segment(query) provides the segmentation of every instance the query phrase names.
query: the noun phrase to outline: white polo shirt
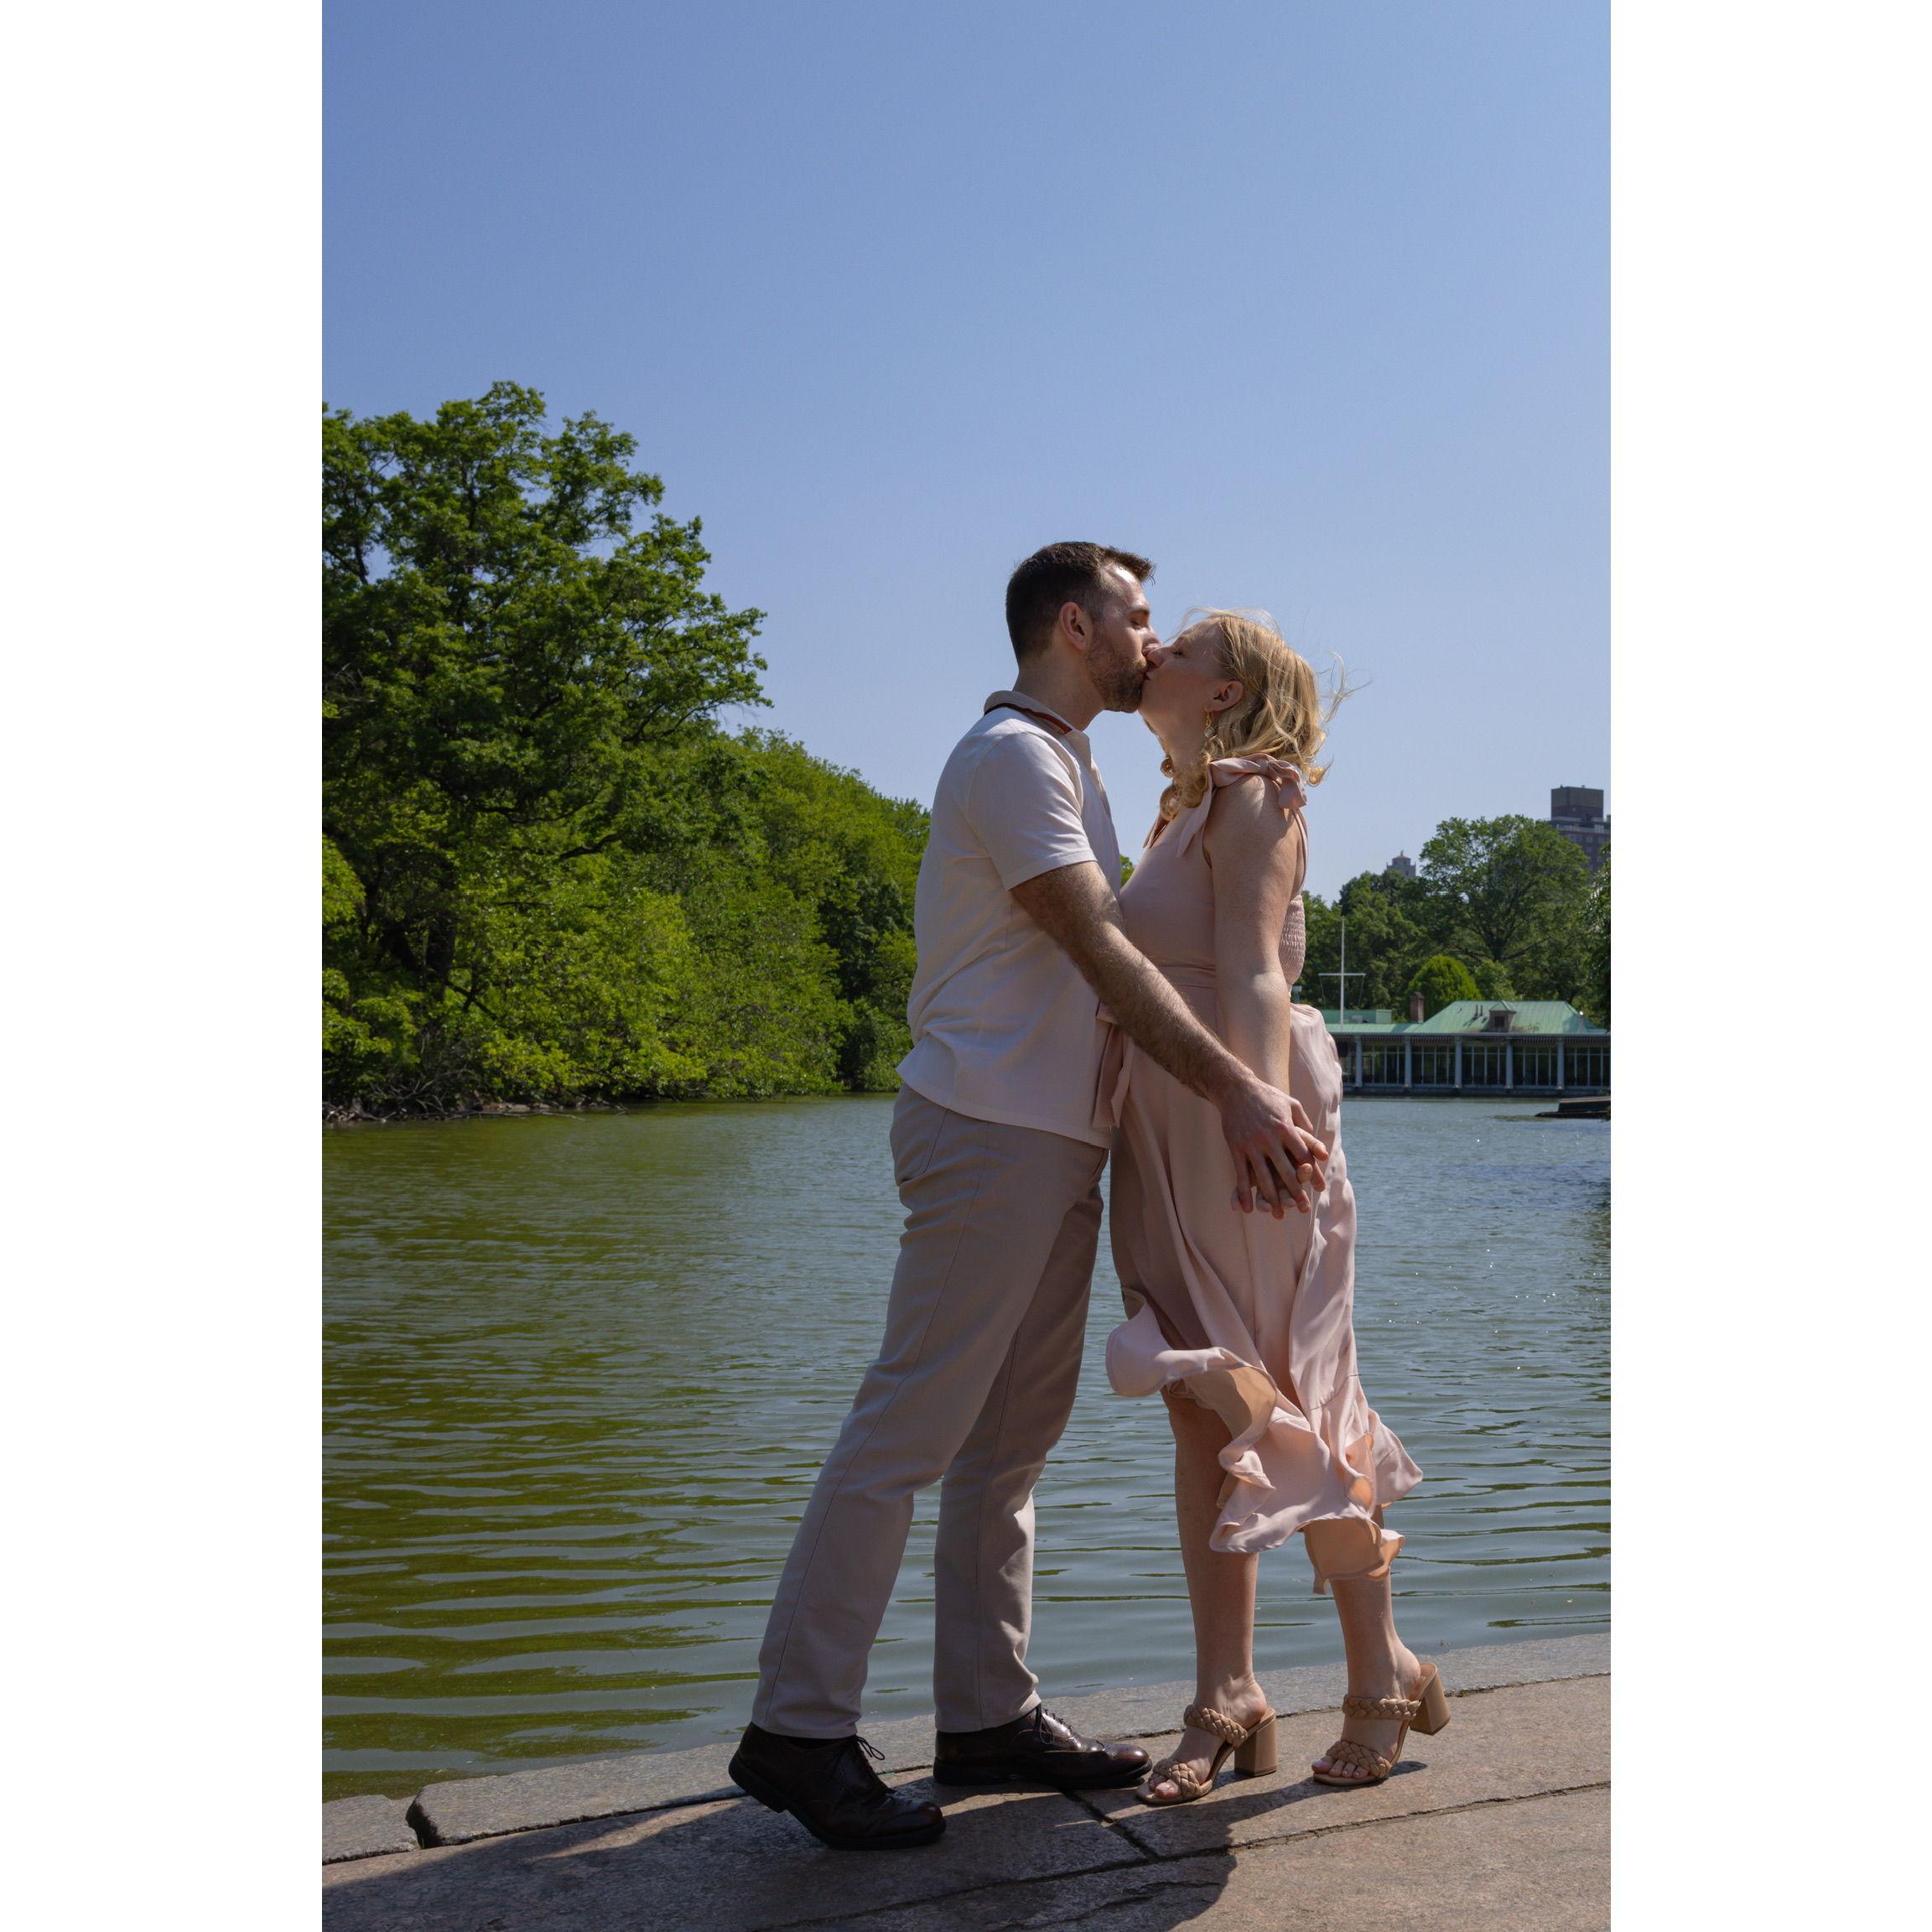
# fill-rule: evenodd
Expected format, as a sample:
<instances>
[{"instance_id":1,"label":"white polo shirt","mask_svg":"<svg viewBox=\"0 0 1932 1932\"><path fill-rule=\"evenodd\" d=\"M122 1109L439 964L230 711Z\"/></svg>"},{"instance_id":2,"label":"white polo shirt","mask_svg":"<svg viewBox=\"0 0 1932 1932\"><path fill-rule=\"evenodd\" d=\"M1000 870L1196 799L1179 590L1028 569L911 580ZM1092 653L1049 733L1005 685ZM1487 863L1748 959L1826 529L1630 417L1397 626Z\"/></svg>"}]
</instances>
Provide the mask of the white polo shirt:
<instances>
[{"instance_id":1,"label":"white polo shirt","mask_svg":"<svg viewBox=\"0 0 1932 1932\"><path fill-rule=\"evenodd\" d=\"M907 1009L914 1046L898 1069L906 1084L937 1104L974 1118L1052 1132L1095 1145L1108 1144L1093 1122L1104 1033L1096 995L1067 953L1012 899L1010 889L1036 875L1085 860L1098 864L1111 891L1119 883L1119 854L1108 802L1085 735L1036 700L999 691L948 758L939 781L916 893L917 971Z\"/></svg>"}]
</instances>

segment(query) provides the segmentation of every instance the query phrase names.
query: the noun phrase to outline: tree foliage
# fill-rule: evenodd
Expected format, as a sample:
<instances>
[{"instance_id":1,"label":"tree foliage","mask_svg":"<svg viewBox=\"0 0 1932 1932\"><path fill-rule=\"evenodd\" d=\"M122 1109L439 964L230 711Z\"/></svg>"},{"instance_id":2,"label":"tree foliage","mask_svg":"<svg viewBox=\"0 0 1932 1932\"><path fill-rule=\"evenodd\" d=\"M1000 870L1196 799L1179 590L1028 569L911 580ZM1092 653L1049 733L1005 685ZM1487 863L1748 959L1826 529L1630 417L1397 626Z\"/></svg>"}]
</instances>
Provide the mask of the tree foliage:
<instances>
[{"instance_id":1,"label":"tree foliage","mask_svg":"<svg viewBox=\"0 0 1932 1932\"><path fill-rule=\"evenodd\" d=\"M722 730L725 708L763 703L753 644L761 619L704 589L700 525L653 513L662 485L631 465L635 440L588 414L548 431L539 394L502 383L479 399L445 403L431 419L325 413L324 428L324 1015L326 1092L339 1106L443 1110L480 1099L783 1092L888 1084L904 1042L912 887L925 830L920 808L886 799L778 735Z\"/></svg>"},{"instance_id":2,"label":"tree foliage","mask_svg":"<svg viewBox=\"0 0 1932 1932\"><path fill-rule=\"evenodd\" d=\"M1442 960L1459 967L1463 991L1442 994L1429 1011L1454 998L1564 999L1592 1011L1607 1012L1607 884L1594 882L1581 850L1549 825L1524 816L1447 820L1423 847L1419 876L1365 873L1348 882L1332 903L1307 895L1308 956L1299 996L1328 1008L1337 1005L1343 922L1347 923L1348 1006L1386 1009L1404 1018L1419 973Z\"/></svg>"},{"instance_id":3,"label":"tree foliage","mask_svg":"<svg viewBox=\"0 0 1932 1932\"><path fill-rule=\"evenodd\" d=\"M1305 899L1308 935L1308 963L1303 975L1306 997L1322 1006L1337 1005L1342 963L1342 922L1347 921L1348 1006L1358 1009L1392 1008L1404 995L1408 960L1426 941L1427 910L1420 903L1413 882L1394 874L1363 874L1345 884L1332 905L1313 894Z\"/></svg>"},{"instance_id":4,"label":"tree foliage","mask_svg":"<svg viewBox=\"0 0 1932 1932\"><path fill-rule=\"evenodd\" d=\"M1439 936L1450 943L1445 948L1498 966L1498 985L1511 985L1524 996L1574 1000L1581 989L1583 966L1581 944L1590 880L1589 865L1577 845L1548 824L1518 814L1488 819L1444 821L1421 849L1420 878L1439 913Z\"/></svg>"},{"instance_id":5,"label":"tree foliage","mask_svg":"<svg viewBox=\"0 0 1932 1932\"><path fill-rule=\"evenodd\" d=\"M326 1095L343 1109L444 1111L489 1099L535 1101L891 1088L907 1043L904 1012L914 965L911 910L927 815L918 804L887 799L775 733L724 728L729 710L761 704L757 610L734 610L705 586L701 526L662 515L660 479L634 467L635 440L589 413L551 426L537 392L502 383L423 418L324 411L323 1027ZM1405 1010L1409 995L1565 997L1608 1018L1609 877L1545 824L1509 818L1446 821L1423 849L1420 877L1363 874L1329 902L1307 896L1308 958L1300 996L1335 1005L1346 920L1349 1005Z\"/></svg>"},{"instance_id":6,"label":"tree foliage","mask_svg":"<svg viewBox=\"0 0 1932 1932\"><path fill-rule=\"evenodd\" d=\"M1606 846L1591 883L1582 949L1584 967L1581 996L1578 1003L1586 1014L1607 1027L1611 1022L1611 851Z\"/></svg>"},{"instance_id":7,"label":"tree foliage","mask_svg":"<svg viewBox=\"0 0 1932 1932\"><path fill-rule=\"evenodd\" d=\"M1436 953L1424 960L1410 979L1406 990L1410 996L1420 993L1423 1002L1423 1017L1429 1018L1456 1001L1475 1000L1481 996L1481 989L1466 963L1450 954Z\"/></svg>"}]
</instances>

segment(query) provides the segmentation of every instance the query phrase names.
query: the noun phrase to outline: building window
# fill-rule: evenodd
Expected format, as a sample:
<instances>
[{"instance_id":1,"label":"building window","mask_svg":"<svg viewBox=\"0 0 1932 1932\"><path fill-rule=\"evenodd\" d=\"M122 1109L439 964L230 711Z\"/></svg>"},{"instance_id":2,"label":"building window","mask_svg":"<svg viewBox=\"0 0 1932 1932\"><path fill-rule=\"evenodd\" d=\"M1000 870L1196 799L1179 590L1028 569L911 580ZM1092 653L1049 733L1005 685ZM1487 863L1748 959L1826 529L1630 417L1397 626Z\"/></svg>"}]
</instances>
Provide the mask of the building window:
<instances>
[{"instance_id":1,"label":"building window","mask_svg":"<svg viewBox=\"0 0 1932 1932\"><path fill-rule=\"evenodd\" d=\"M1607 1092L1610 1083L1610 1052L1607 1042L1587 1043L1571 1039L1566 1041L1565 1088L1591 1089Z\"/></svg>"},{"instance_id":2,"label":"building window","mask_svg":"<svg viewBox=\"0 0 1932 1932\"><path fill-rule=\"evenodd\" d=\"M1555 1088L1556 1082L1556 1048L1554 1042L1525 1040L1516 1042L1514 1083L1519 1087Z\"/></svg>"},{"instance_id":3,"label":"building window","mask_svg":"<svg viewBox=\"0 0 1932 1932\"><path fill-rule=\"evenodd\" d=\"M1454 1083L1454 1048L1452 1041L1410 1039L1412 1062L1411 1083L1415 1088L1452 1088Z\"/></svg>"},{"instance_id":4,"label":"building window","mask_svg":"<svg viewBox=\"0 0 1932 1932\"><path fill-rule=\"evenodd\" d=\"M1362 1043L1362 1083L1365 1086L1382 1085L1400 1087L1403 1083L1403 1048L1400 1041L1365 1041Z\"/></svg>"},{"instance_id":5,"label":"building window","mask_svg":"<svg viewBox=\"0 0 1932 1932\"><path fill-rule=\"evenodd\" d=\"M1505 1083L1505 1046L1504 1042L1466 1039L1463 1046L1463 1084L1465 1088L1502 1088Z\"/></svg>"}]
</instances>

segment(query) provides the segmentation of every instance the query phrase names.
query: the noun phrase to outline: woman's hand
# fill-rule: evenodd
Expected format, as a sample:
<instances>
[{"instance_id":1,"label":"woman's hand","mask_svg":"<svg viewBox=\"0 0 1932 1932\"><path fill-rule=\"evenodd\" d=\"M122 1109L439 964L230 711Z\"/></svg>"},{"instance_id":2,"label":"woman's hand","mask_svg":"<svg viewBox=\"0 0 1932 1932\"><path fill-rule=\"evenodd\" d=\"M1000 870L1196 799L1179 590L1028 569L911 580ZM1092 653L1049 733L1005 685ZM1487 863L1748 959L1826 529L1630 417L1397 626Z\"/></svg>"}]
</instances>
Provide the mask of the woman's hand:
<instances>
[{"instance_id":1,"label":"woman's hand","mask_svg":"<svg viewBox=\"0 0 1932 1932\"><path fill-rule=\"evenodd\" d=\"M1285 1217L1285 1202L1291 1202L1300 1212L1308 1213L1322 1185L1328 1149L1315 1135L1301 1101L1250 1076L1217 1104L1237 1178L1232 1204L1244 1213L1252 1213L1258 1200L1279 1220Z\"/></svg>"}]
</instances>

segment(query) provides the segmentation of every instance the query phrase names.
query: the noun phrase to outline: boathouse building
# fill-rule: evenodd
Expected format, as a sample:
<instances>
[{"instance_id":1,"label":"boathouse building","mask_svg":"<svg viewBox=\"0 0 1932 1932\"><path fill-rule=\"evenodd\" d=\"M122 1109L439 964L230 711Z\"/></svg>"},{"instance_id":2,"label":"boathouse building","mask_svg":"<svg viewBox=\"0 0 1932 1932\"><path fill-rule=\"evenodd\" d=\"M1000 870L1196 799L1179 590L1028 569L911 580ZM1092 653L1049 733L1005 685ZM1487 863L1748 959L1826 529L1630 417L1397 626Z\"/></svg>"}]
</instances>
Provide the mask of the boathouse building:
<instances>
[{"instance_id":1,"label":"boathouse building","mask_svg":"<svg viewBox=\"0 0 1932 1932\"><path fill-rule=\"evenodd\" d=\"M1352 1093L1441 1094L1515 1092L1532 1095L1609 1093L1610 1035L1564 1001L1482 1000L1453 1001L1429 1018L1395 1022L1389 1010L1322 1011L1341 1058L1346 1090Z\"/></svg>"}]
</instances>

